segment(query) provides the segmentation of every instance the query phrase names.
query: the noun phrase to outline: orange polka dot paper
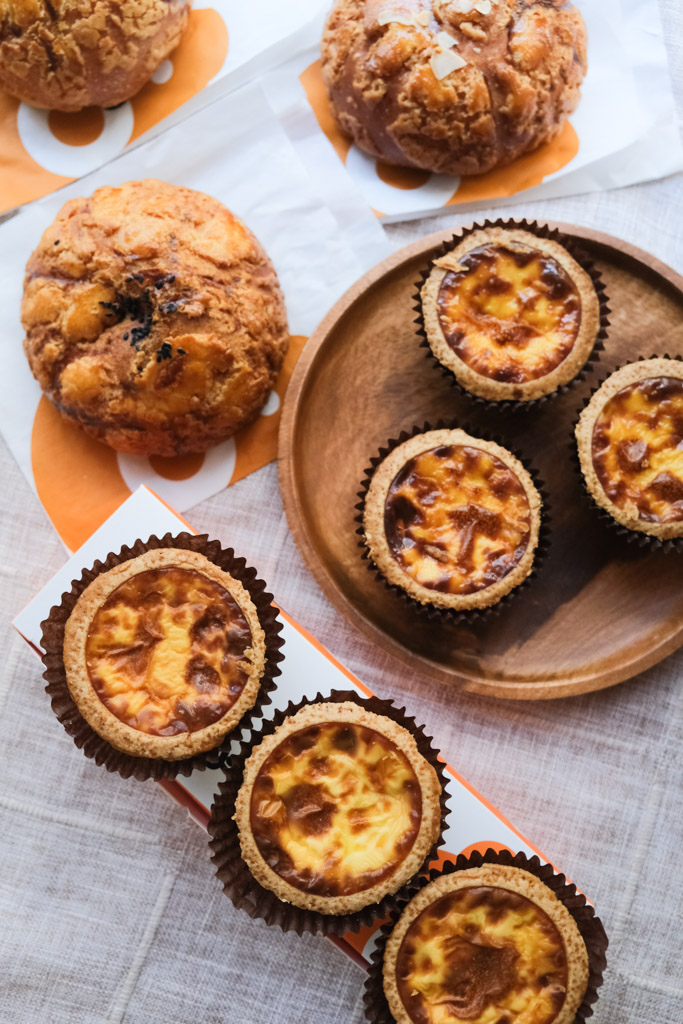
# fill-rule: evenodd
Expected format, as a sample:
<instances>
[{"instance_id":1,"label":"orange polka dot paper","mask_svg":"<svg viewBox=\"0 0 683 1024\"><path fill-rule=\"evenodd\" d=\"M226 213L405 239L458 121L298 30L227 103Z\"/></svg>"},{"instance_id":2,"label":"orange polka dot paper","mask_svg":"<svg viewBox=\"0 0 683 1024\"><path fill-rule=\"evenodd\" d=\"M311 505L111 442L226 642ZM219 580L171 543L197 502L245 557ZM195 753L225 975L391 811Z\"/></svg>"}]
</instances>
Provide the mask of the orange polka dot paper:
<instances>
[{"instance_id":1,"label":"orange polka dot paper","mask_svg":"<svg viewBox=\"0 0 683 1024\"><path fill-rule=\"evenodd\" d=\"M0 430L61 538L70 549L76 549L143 484L181 513L275 460L282 404L292 372L309 335L338 298L369 267L387 254L387 244L379 224L353 189L338 194L340 209L347 213L348 226L317 194L305 169L257 85L250 85L207 107L55 195L30 204L0 226L0 322L5 358L0 381ZM19 319L24 268L32 250L67 198L91 194L96 188L137 178L141 173L210 194L239 216L259 239L274 264L284 295L290 331L290 348L280 375L259 416L250 425L202 454L171 458L135 456L121 453L86 435L77 425L64 419L34 381L22 349L23 333Z\"/></svg>"}]
</instances>

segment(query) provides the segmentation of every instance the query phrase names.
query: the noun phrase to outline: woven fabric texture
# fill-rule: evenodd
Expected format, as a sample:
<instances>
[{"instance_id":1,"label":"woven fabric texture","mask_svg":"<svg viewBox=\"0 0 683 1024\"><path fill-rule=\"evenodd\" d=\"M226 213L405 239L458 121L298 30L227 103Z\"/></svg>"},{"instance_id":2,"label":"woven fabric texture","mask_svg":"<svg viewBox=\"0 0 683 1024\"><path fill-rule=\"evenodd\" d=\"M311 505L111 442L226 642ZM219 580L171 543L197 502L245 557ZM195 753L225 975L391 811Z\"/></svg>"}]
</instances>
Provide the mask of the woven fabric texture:
<instances>
[{"instance_id":1,"label":"woven fabric texture","mask_svg":"<svg viewBox=\"0 0 683 1024\"><path fill-rule=\"evenodd\" d=\"M35 655L7 623L64 561L64 550L4 444L0 442L1 601L3 610L4 668L0 694L3 751L0 765L0 1018L4 1024L279 1024L361 1024L363 972L325 939L285 935L234 910L215 880L203 831L155 785L112 777L82 756L52 717ZM610 935L609 968L594 1019L598 1024L632 1021L665 1024L683 1023L683 890L675 873L683 835L683 651L636 679L601 693L549 703L500 702L459 693L404 670L345 624L311 580L289 534L278 491L276 468L272 465L186 514L194 526L232 545L257 567L282 605L380 696L406 703L456 767L593 899ZM644 247L683 272L683 174L670 179L618 191L505 208L505 214L575 222L608 231ZM678 109L683 111L683 10L679 0L660 0ZM451 216L392 226L387 231L396 248L458 220Z\"/></svg>"}]
</instances>

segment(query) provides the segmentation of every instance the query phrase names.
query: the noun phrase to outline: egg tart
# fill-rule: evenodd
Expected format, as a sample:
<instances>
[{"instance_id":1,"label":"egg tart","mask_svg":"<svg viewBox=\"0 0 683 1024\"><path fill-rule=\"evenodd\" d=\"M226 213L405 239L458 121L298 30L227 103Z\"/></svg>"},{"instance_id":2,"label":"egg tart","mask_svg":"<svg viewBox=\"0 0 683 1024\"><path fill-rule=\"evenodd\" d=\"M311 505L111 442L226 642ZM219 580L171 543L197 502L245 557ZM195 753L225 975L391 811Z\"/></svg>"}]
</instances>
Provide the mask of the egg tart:
<instances>
[{"instance_id":1,"label":"egg tart","mask_svg":"<svg viewBox=\"0 0 683 1024\"><path fill-rule=\"evenodd\" d=\"M216 748L256 702L266 662L266 638L255 606L244 584L198 551L162 547L149 550L96 576L78 597L64 628L63 663L69 692L86 723L113 748L135 757L176 761Z\"/></svg>"},{"instance_id":2,"label":"egg tart","mask_svg":"<svg viewBox=\"0 0 683 1024\"><path fill-rule=\"evenodd\" d=\"M383 988L389 1008L396 1024L455 1024L458 1020L476 1024L572 1024L583 1001L589 981L589 958L584 940L569 910L537 876L517 867L486 863L476 867L442 875L425 886L408 904L388 938L383 958Z\"/></svg>"},{"instance_id":3,"label":"egg tart","mask_svg":"<svg viewBox=\"0 0 683 1024\"><path fill-rule=\"evenodd\" d=\"M405 727L350 700L305 705L260 742L246 760L243 780L234 806L242 857L256 881L286 903L324 915L347 915L364 909L398 890L420 870L441 832L441 786L435 769L419 751L415 739Z\"/></svg>"},{"instance_id":4,"label":"egg tart","mask_svg":"<svg viewBox=\"0 0 683 1024\"><path fill-rule=\"evenodd\" d=\"M601 305L592 278L560 242L517 228L493 226L475 230L432 264L419 293L426 340L436 360L453 374L458 384L473 395L494 402L504 401L529 402L550 394L572 381L588 361L601 329Z\"/></svg>"},{"instance_id":5,"label":"egg tart","mask_svg":"<svg viewBox=\"0 0 683 1024\"><path fill-rule=\"evenodd\" d=\"M653 358L624 366L609 376L593 395L580 417L575 432L582 473L587 487L595 502L623 527L662 540L683 538L683 363L669 358Z\"/></svg>"},{"instance_id":6,"label":"egg tart","mask_svg":"<svg viewBox=\"0 0 683 1024\"><path fill-rule=\"evenodd\" d=\"M399 587L406 595L425 606L460 611L491 607L524 581L532 570L539 537L542 500L528 472L516 457L496 443L471 436L462 429L441 428L418 434L394 447L375 468L364 500L363 523L365 543L373 564L388 584Z\"/></svg>"}]
</instances>

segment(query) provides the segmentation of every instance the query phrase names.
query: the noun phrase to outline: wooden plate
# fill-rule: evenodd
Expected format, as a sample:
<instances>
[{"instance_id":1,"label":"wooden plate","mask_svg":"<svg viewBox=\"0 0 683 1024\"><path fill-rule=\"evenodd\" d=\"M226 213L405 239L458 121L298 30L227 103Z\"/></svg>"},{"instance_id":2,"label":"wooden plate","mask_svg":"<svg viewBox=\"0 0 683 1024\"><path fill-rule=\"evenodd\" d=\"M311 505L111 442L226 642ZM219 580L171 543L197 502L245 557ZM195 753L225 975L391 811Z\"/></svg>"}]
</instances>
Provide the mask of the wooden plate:
<instances>
[{"instance_id":1,"label":"wooden plate","mask_svg":"<svg viewBox=\"0 0 683 1024\"><path fill-rule=\"evenodd\" d=\"M505 698L552 698L587 692L618 683L651 666L683 644L683 556L631 545L604 525L586 500L568 448L578 409L599 380L623 362L656 354L683 354L683 278L649 254L611 236L566 224L549 224L577 238L603 274L612 309L610 334L600 361L587 380L535 413L506 414L482 410L467 397L458 395L420 348L413 321L412 299L419 274L449 233L433 234L391 256L360 279L327 315L305 348L288 389L280 430L280 483L292 533L316 581L342 615L406 666L477 692ZM522 453L540 472L549 494L552 515L550 552L535 581L504 610L484 623L448 626L426 622L376 580L361 557L354 519L359 484L369 460L386 441L403 430L441 417L486 431Z\"/></svg>"}]
</instances>

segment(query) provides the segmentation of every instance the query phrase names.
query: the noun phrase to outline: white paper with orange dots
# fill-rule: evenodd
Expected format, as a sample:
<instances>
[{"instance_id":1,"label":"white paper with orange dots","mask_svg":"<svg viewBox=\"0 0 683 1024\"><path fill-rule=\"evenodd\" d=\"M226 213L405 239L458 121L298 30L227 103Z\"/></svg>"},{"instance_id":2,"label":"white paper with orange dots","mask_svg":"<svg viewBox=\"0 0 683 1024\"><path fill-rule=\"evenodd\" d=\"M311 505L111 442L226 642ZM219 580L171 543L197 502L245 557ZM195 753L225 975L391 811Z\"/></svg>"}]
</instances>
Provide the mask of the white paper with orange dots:
<instances>
[{"instance_id":1,"label":"white paper with orange dots","mask_svg":"<svg viewBox=\"0 0 683 1024\"><path fill-rule=\"evenodd\" d=\"M40 654L41 622L84 568L140 538L193 529L144 487L126 501L46 585L14 620L13 625L35 650ZM438 855L438 863L490 847L540 855L544 861L548 859L506 820L500 812L470 785L456 769L447 764L448 811L443 846ZM280 609L284 622L285 658L271 704L263 711L266 719L293 702L338 690L354 690L361 695L372 696L371 691L345 668L310 634ZM217 770L196 771L181 781L162 782L164 789L204 825L222 774ZM381 921L344 936L341 945L355 959L370 960ZM230 546L230 537L228 533L219 538L224 545ZM438 748L438 735L434 739Z\"/></svg>"},{"instance_id":2,"label":"white paper with orange dots","mask_svg":"<svg viewBox=\"0 0 683 1024\"><path fill-rule=\"evenodd\" d=\"M230 89L242 85L262 69L281 59L278 47L316 11L320 0L259 0L257 15L252 5L220 0L194 0L187 29L179 46L155 73L149 83L132 99L111 110L92 108L73 114L37 110L0 92L0 213L47 194L109 162L162 122L166 128L215 98L215 88Z\"/></svg>"},{"instance_id":3,"label":"white paper with orange dots","mask_svg":"<svg viewBox=\"0 0 683 1024\"><path fill-rule=\"evenodd\" d=\"M84 179L23 209L0 227L0 342L4 366L0 378L0 430L65 544L74 551L140 484L146 484L181 512L271 461L276 455L280 403L296 361L308 336L329 308L364 271L388 254L385 234L346 175L338 174L332 208L326 205L258 87L253 84L236 91ZM30 371L22 350L23 333L19 317L25 263L42 233L68 198L91 194L95 188L143 177L156 177L212 194L243 219L260 239L274 263L284 291L292 339L283 372L260 417L241 432L202 455L168 460L124 455L86 436L78 427L63 420L41 392Z\"/></svg>"},{"instance_id":4,"label":"white paper with orange dots","mask_svg":"<svg viewBox=\"0 0 683 1024\"><path fill-rule=\"evenodd\" d=\"M300 30L287 44L298 49L295 55L264 78L264 86L270 101L309 166L323 179L340 160L376 214L388 222L410 219L451 207L463 212L503 204L512 198L541 199L613 188L664 176L683 169L683 150L670 80L657 0L575 0L587 23L589 68L578 109L553 142L499 170L463 179L392 167L365 154L339 131L332 115L320 69L320 39L324 16Z\"/></svg>"}]
</instances>

